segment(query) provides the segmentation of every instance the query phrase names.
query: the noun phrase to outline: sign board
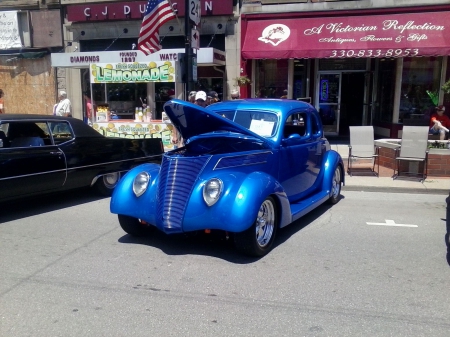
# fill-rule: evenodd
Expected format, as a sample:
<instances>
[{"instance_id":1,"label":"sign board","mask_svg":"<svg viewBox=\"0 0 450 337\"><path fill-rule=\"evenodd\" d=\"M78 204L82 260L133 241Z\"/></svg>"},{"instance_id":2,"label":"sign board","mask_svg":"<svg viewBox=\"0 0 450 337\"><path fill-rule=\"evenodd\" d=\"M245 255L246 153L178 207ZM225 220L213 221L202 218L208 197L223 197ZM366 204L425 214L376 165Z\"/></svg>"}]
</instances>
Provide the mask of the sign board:
<instances>
[{"instance_id":1,"label":"sign board","mask_svg":"<svg viewBox=\"0 0 450 337\"><path fill-rule=\"evenodd\" d=\"M197 26L199 25L201 18L200 0L189 0L189 18L192 23Z\"/></svg>"},{"instance_id":2,"label":"sign board","mask_svg":"<svg viewBox=\"0 0 450 337\"><path fill-rule=\"evenodd\" d=\"M75 0L61 0L61 4L66 5L67 15L67 20L71 22L83 22L129 20L138 20L142 21L143 14L145 13L148 1L102 1L102 3L93 3L94 1L89 0L78 1L78 4L73 4ZM199 3L199 11L202 17L221 16L233 16L233 1L229 0L201 0ZM189 8L191 7L191 3L198 1L186 0L171 0L172 8L176 11L179 18L185 17L185 1L190 1Z\"/></svg>"},{"instance_id":3,"label":"sign board","mask_svg":"<svg viewBox=\"0 0 450 337\"><path fill-rule=\"evenodd\" d=\"M127 63L94 63L90 65L90 77L91 83L136 83L159 82L175 82L177 77L176 72L177 62L166 61L164 62L158 62L152 61L148 63L139 62Z\"/></svg>"},{"instance_id":4,"label":"sign board","mask_svg":"<svg viewBox=\"0 0 450 337\"><path fill-rule=\"evenodd\" d=\"M194 55L192 58L192 65L193 69L192 72L193 80L195 83L198 79L197 74L197 57Z\"/></svg>"},{"instance_id":5,"label":"sign board","mask_svg":"<svg viewBox=\"0 0 450 337\"><path fill-rule=\"evenodd\" d=\"M196 49L200 49L200 34L198 30L194 29L192 29L191 32L191 48Z\"/></svg>"},{"instance_id":6,"label":"sign board","mask_svg":"<svg viewBox=\"0 0 450 337\"><path fill-rule=\"evenodd\" d=\"M17 11L4 11L0 13L0 49L22 48L22 44L19 33L19 29Z\"/></svg>"}]
</instances>

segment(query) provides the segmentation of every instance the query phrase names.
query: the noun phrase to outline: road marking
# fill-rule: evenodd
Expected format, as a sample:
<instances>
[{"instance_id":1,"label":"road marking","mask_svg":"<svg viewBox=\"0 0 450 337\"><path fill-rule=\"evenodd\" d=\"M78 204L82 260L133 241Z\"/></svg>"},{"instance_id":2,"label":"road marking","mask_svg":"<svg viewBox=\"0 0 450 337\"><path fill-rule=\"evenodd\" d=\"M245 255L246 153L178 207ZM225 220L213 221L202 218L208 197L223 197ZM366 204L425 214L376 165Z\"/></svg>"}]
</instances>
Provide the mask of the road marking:
<instances>
[{"instance_id":1,"label":"road marking","mask_svg":"<svg viewBox=\"0 0 450 337\"><path fill-rule=\"evenodd\" d=\"M385 219L386 223L378 223L366 222L367 225L371 225L386 226L406 227L418 227L417 225L407 224L396 224L394 220L386 220Z\"/></svg>"}]
</instances>

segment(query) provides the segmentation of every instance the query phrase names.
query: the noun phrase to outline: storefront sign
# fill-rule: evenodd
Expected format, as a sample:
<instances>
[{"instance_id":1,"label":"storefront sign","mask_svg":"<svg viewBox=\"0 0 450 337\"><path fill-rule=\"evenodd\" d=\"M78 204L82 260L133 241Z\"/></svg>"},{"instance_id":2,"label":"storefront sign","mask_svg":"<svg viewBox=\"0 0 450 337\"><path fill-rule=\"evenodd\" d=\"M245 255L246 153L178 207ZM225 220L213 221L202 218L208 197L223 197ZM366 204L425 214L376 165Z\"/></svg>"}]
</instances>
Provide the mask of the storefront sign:
<instances>
[{"instance_id":1,"label":"storefront sign","mask_svg":"<svg viewBox=\"0 0 450 337\"><path fill-rule=\"evenodd\" d=\"M330 17L295 19L265 20L248 21L242 52L244 58L252 59L271 58L307 58L392 57L450 55L450 12L436 12L434 13L414 13L390 15L357 16L351 17Z\"/></svg>"},{"instance_id":2,"label":"storefront sign","mask_svg":"<svg viewBox=\"0 0 450 337\"><path fill-rule=\"evenodd\" d=\"M101 134L107 137L116 137L132 139L153 138L161 138L166 152L173 149L173 145L171 142L171 135L173 127L170 123L157 122L145 123L141 123L122 121L109 121L107 122L97 122L93 124L93 128Z\"/></svg>"},{"instance_id":3,"label":"storefront sign","mask_svg":"<svg viewBox=\"0 0 450 337\"><path fill-rule=\"evenodd\" d=\"M118 63L114 64L100 63L94 63L90 65L91 73L91 83L131 83L154 82L175 82L176 78L175 72L176 68L176 62L167 61L163 62L156 62L152 61L148 63L141 63L137 62L129 63Z\"/></svg>"},{"instance_id":4,"label":"storefront sign","mask_svg":"<svg viewBox=\"0 0 450 337\"><path fill-rule=\"evenodd\" d=\"M0 13L0 49L22 48L22 45L19 33L19 28L18 24L17 11L5 11Z\"/></svg>"},{"instance_id":5,"label":"storefront sign","mask_svg":"<svg viewBox=\"0 0 450 337\"><path fill-rule=\"evenodd\" d=\"M175 63L178 59L178 54L186 52L184 48L178 48L174 49L163 49L147 56L140 50L117 51L87 52L61 53L51 53L51 65L54 67L63 67L88 68L91 63L112 63L131 62L148 63L151 61L158 62L163 61L168 61ZM225 65L225 53L219 50L212 48L202 48L198 50L197 57L197 61L200 66L205 65Z\"/></svg>"},{"instance_id":6,"label":"storefront sign","mask_svg":"<svg viewBox=\"0 0 450 337\"><path fill-rule=\"evenodd\" d=\"M85 4L67 6L67 19L71 22L96 21L123 20L138 19L142 20L147 5L147 1L131 1L127 2L114 2L98 4L89 3ZM201 17L202 16L233 15L233 8L232 1L216 0L200 0ZM184 0L173 0L171 1L173 9L177 12L177 17L184 17L185 11L185 4Z\"/></svg>"}]
</instances>

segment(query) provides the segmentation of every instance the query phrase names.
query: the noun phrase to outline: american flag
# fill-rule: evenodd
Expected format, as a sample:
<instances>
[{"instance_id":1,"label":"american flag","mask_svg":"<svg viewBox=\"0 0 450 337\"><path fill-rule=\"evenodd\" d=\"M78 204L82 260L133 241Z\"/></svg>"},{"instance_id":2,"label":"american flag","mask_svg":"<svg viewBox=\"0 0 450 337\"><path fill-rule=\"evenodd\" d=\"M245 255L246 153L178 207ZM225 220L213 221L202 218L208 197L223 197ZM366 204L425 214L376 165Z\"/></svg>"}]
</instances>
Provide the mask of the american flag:
<instances>
[{"instance_id":1,"label":"american flag","mask_svg":"<svg viewBox=\"0 0 450 337\"><path fill-rule=\"evenodd\" d=\"M148 55L157 51L163 47L160 44L158 31L161 26L168 21L169 21L176 17L168 1L166 0L149 0L143 20L138 41L138 48Z\"/></svg>"}]
</instances>

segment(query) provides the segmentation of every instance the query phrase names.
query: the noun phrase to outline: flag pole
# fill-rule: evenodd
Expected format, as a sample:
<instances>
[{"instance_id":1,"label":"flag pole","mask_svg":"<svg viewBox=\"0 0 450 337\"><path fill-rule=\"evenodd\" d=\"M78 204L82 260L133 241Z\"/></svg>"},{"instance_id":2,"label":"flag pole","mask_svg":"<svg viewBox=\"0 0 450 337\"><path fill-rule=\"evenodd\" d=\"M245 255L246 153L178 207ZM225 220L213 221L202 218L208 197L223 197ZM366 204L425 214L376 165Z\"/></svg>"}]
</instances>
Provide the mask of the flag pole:
<instances>
[{"instance_id":1,"label":"flag pole","mask_svg":"<svg viewBox=\"0 0 450 337\"><path fill-rule=\"evenodd\" d=\"M169 3L172 9L172 10L174 13L179 26L182 27L180 20L178 16L178 10L174 10L172 3L172 1L170 0L168 0Z\"/></svg>"},{"instance_id":2,"label":"flag pole","mask_svg":"<svg viewBox=\"0 0 450 337\"><path fill-rule=\"evenodd\" d=\"M191 25L189 21L189 5L190 1L186 0L185 3L185 14L184 18L185 22L185 60L184 64L185 80L186 85L185 88L185 99L187 100L189 92L193 90L193 64L192 66L193 50L191 44L191 37L192 29Z\"/></svg>"}]
</instances>

